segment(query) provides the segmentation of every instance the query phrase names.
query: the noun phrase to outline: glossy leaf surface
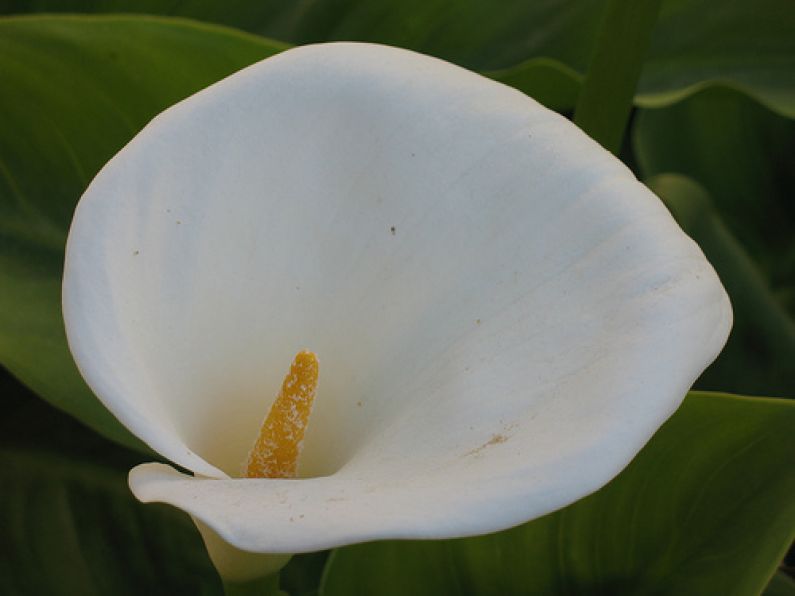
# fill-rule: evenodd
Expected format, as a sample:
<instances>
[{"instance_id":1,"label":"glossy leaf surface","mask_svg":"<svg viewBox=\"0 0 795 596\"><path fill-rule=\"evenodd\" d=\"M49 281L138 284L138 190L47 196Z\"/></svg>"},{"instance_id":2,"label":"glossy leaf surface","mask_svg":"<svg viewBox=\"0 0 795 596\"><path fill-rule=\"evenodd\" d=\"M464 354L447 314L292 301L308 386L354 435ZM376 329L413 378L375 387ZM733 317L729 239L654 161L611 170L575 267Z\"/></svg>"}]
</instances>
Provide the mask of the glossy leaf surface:
<instances>
[{"instance_id":1,"label":"glossy leaf surface","mask_svg":"<svg viewBox=\"0 0 795 596\"><path fill-rule=\"evenodd\" d=\"M746 596L761 592L795 534L795 473L791 464L795 445L795 402L779 400L752 399L715 394L692 394L623 473L602 490L561 511L503 533L482 537L440 542L379 542L340 549L332 556L321 593L330 596L355 593L428 595L435 594L637 594Z\"/></svg>"},{"instance_id":2,"label":"glossy leaf surface","mask_svg":"<svg viewBox=\"0 0 795 596\"><path fill-rule=\"evenodd\" d=\"M296 44L335 40L374 41L422 51L481 71L513 67L530 58L553 58L583 74L587 70L606 0L537 0L529 3L523 0L476 0L463 3L446 0L310 0L302 3L288 0L212 2L190 0L173 3L143 0L131 4L117 0L5 0L4 12L131 12L167 14L220 23ZM782 114L795 115L795 13L789 0L727 0L717 5L711 0L664 0L640 82L638 100L647 107L672 104L713 82L723 82L746 92Z\"/></svg>"},{"instance_id":3,"label":"glossy leaf surface","mask_svg":"<svg viewBox=\"0 0 795 596\"><path fill-rule=\"evenodd\" d=\"M734 325L728 342L718 359L706 370L697 383L697 387L710 390L727 389L740 392L790 397L795 386L795 324L771 291L769 284L743 246L728 229L709 194L692 180L679 175L660 175L648 180L649 185L663 200L685 231L697 241L716 270L730 297L734 313Z\"/></svg>"},{"instance_id":4,"label":"glossy leaf surface","mask_svg":"<svg viewBox=\"0 0 795 596\"><path fill-rule=\"evenodd\" d=\"M88 596L149 594L153 596L179 594L219 595L221 591L220 581L211 565L197 531L188 517L166 506L144 506L134 499L127 486L127 469L140 460L140 454L115 446L28 393L1 368L0 383L3 394L4 417L0 423L0 524L0 590L3 594L69 596L79 594Z\"/></svg>"},{"instance_id":5,"label":"glossy leaf surface","mask_svg":"<svg viewBox=\"0 0 795 596\"><path fill-rule=\"evenodd\" d=\"M139 445L92 395L80 377L67 348L60 308L60 291L63 250L74 205L92 177L144 124L161 110L226 75L279 50L281 46L262 39L213 26L157 18L103 17L33 17L0 20L0 107L4 123L0 135L0 349L0 361L41 396L104 433L129 445Z\"/></svg>"},{"instance_id":6,"label":"glossy leaf surface","mask_svg":"<svg viewBox=\"0 0 795 596\"><path fill-rule=\"evenodd\" d=\"M782 301L795 313L795 236L792 228L795 212L792 190L795 186L795 122L777 115L741 93L725 88L716 87L703 91L676 105L667 108L640 111L634 128L633 143L641 171L644 176L675 172L693 178L711 194L714 205L731 231L746 248Z\"/></svg>"}]
</instances>

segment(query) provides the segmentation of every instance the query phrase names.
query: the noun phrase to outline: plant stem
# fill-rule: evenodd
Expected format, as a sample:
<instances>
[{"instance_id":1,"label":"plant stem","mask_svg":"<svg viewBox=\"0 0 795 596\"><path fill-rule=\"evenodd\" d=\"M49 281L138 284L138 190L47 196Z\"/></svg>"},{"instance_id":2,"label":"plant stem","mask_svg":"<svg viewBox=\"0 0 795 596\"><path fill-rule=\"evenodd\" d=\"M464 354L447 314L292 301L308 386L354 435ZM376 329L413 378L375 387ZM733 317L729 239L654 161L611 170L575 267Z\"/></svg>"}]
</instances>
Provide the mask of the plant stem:
<instances>
[{"instance_id":1,"label":"plant stem","mask_svg":"<svg viewBox=\"0 0 795 596\"><path fill-rule=\"evenodd\" d=\"M584 131L614 154L618 153L626 124L631 111L633 98L662 0L609 0L598 36L590 65L575 109L574 122Z\"/></svg>"}]
</instances>

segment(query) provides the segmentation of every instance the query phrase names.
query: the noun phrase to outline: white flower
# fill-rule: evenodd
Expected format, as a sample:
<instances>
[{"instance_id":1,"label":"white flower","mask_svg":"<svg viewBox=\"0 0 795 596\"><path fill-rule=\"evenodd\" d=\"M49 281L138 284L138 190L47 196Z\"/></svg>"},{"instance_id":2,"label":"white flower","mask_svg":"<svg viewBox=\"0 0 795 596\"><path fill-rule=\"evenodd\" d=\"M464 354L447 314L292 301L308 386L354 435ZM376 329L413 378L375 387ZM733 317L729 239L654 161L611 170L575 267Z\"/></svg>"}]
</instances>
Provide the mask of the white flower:
<instances>
[{"instance_id":1,"label":"white flower","mask_svg":"<svg viewBox=\"0 0 795 596\"><path fill-rule=\"evenodd\" d=\"M168 502L198 519L223 574L239 579L258 573L236 559L222 560L224 547L207 527L237 549L262 553L297 553L374 539L456 537L500 530L565 506L604 485L626 465L679 404L691 384L720 351L732 322L724 289L698 247L679 229L660 202L628 169L569 122L516 91L447 63L401 49L365 44L340 43L297 48L260 62L187 99L157 117L99 173L79 203L69 237L64 282L64 312L71 349L84 376L99 398L128 428L160 454L193 475L159 463L134 468L129 485L140 500ZM294 354L304 347L316 352L321 364L319 387L300 462L300 479L236 478Z\"/></svg>"}]
</instances>

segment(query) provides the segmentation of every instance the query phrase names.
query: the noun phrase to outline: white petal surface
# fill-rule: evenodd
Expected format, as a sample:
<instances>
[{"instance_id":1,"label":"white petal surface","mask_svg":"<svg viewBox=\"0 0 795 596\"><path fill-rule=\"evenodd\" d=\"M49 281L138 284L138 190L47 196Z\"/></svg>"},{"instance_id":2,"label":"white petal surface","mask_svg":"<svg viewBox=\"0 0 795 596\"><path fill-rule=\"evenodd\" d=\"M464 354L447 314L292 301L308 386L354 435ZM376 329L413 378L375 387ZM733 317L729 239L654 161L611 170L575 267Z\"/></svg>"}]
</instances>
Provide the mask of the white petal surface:
<instances>
[{"instance_id":1,"label":"white petal surface","mask_svg":"<svg viewBox=\"0 0 795 596\"><path fill-rule=\"evenodd\" d=\"M101 171L78 205L68 244L63 304L70 344L82 372L100 399L139 437L172 461L206 478L183 475L166 466L150 464L132 470L130 485L140 500L169 502L188 511L240 549L262 552L303 552L373 538L458 536L500 529L559 508L598 488L619 472L677 406L696 377L721 349L732 321L728 300L712 268L655 197L619 162L564 119L509 88L438 60L399 49L363 44L331 44L294 49L246 69L162 113ZM320 357L320 384L298 480L234 480L295 352L308 347Z\"/></svg>"}]
</instances>

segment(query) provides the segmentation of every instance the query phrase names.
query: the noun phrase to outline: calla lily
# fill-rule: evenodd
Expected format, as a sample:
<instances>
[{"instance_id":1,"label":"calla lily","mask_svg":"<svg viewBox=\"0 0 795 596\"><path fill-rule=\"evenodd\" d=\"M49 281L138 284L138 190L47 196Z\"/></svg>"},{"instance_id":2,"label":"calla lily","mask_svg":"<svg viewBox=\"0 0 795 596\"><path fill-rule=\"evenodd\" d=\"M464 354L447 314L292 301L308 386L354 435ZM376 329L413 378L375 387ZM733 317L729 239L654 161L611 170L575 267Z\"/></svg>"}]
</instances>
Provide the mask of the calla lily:
<instances>
[{"instance_id":1,"label":"calla lily","mask_svg":"<svg viewBox=\"0 0 795 596\"><path fill-rule=\"evenodd\" d=\"M223 575L234 580L254 576L267 559L243 553L299 553L373 539L458 537L501 530L558 509L601 487L621 470L676 409L690 386L723 347L732 321L728 299L712 268L655 197L626 167L566 120L517 91L440 60L395 48L365 44L342 43L300 47L260 62L196 94L159 115L96 176L77 207L68 242L64 286L64 312L70 347L84 377L102 402L143 442L188 473L158 462L139 466L130 472L130 488L141 501L173 504L195 518ZM296 478L240 478L241 469L293 355L308 347L321 361L317 394Z\"/></svg>"}]
</instances>

